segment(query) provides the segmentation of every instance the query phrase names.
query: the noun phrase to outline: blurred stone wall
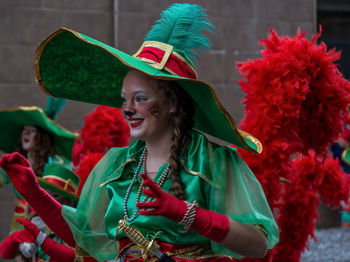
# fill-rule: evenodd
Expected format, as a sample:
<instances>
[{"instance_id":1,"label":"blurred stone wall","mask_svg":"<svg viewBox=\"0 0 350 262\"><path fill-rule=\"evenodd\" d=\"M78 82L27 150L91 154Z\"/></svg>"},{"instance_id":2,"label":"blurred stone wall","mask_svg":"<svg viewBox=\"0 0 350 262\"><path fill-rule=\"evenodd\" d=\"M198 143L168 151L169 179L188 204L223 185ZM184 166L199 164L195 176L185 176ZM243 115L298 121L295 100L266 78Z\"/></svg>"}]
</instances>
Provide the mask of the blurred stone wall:
<instances>
[{"instance_id":1,"label":"blurred stone wall","mask_svg":"<svg viewBox=\"0 0 350 262\"><path fill-rule=\"evenodd\" d=\"M62 26L75 29L80 32L91 36L109 44L113 45L114 28L113 1L109 0L20 0L0 0L0 109L7 107L16 107L22 105L28 106L35 105L45 107L46 103L46 96L35 83L33 62L35 50L39 43L47 36ZM71 130L81 129L83 122L83 116L93 110L94 105L69 101L56 120L65 127ZM8 233L9 225L13 212L14 195L10 186L0 189L0 242ZM1 128L5 128L0 124Z\"/></svg>"},{"instance_id":2,"label":"blurred stone wall","mask_svg":"<svg viewBox=\"0 0 350 262\"><path fill-rule=\"evenodd\" d=\"M123 51L132 54L137 51L142 43L143 39L155 20L159 18L159 13L175 1L165 0L64 0L0 0L0 108L11 107L16 107L20 105L32 105L45 106L46 98L34 81L33 58L36 47L46 36L62 26L70 28L106 43L117 47ZM238 86L233 80L240 77L236 71L235 66L236 62L259 57L259 40L267 37L270 28L276 29L279 34L293 36L299 25L302 30L306 30L309 37L316 29L316 0L214 0L203 0L201 1L176 1L201 4L206 9L216 27L216 33L210 36L212 43L212 50L198 59L198 70L199 78L212 84L225 106L238 122L242 119L244 110L241 104L243 95ZM69 101L57 119L59 123L71 130L76 130L82 127L84 114L91 112L93 105ZM13 211L13 193L8 189L0 189L0 209L2 213L0 220L0 241L8 232L8 223Z\"/></svg>"}]
</instances>

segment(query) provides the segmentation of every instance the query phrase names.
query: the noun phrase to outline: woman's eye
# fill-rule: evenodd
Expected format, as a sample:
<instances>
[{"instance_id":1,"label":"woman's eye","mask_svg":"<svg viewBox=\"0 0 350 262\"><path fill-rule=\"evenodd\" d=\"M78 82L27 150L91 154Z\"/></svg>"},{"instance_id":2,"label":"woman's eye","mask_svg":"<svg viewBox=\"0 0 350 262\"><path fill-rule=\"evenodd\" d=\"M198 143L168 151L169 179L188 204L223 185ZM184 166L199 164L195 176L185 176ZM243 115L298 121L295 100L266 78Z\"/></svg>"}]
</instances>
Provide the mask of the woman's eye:
<instances>
[{"instance_id":1,"label":"woman's eye","mask_svg":"<svg viewBox=\"0 0 350 262\"><path fill-rule=\"evenodd\" d=\"M136 97L135 101L136 99L136 102L142 102L147 101L147 98L143 97Z\"/></svg>"},{"instance_id":2,"label":"woman's eye","mask_svg":"<svg viewBox=\"0 0 350 262\"><path fill-rule=\"evenodd\" d=\"M121 97L121 98L123 105L126 101L126 98L125 97Z\"/></svg>"}]
</instances>

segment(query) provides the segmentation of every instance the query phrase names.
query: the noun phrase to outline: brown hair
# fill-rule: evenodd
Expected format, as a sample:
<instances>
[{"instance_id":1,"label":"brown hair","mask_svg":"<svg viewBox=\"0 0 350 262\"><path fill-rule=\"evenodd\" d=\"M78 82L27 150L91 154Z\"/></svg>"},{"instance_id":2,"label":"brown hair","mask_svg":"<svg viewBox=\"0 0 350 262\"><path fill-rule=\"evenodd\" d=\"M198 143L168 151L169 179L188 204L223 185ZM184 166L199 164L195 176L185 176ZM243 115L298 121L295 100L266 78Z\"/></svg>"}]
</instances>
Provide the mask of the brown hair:
<instances>
[{"instance_id":1,"label":"brown hair","mask_svg":"<svg viewBox=\"0 0 350 262\"><path fill-rule=\"evenodd\" d=\"M36 146L34 150L34 163L31 163L32 168L36 176L41 176L48 159L49 156L54 156L55 154L54 139L52 135L43 129L37 126L34 127L37 129L37 133L35 136L35 142ZM27 157L27 151L22 149L22 140L20 137L20 140L17 146L16 151L23 155L25 157Z\"/></svg>"},{"instance_id":2,"label":"brown hair","mask_svg":"<svg viewBox=\"0 0 350 262\"><path fill-rule=\"evenodd\" d=\"M173 186L168 192L181 199L185 201L186 197L185 185L181 179L180 174L181 165L180 158L187 144L191 139L191 131L194 124L194 119L193 119L195 111L192 98L187 93L187 92L174 81L158 80L158 86L164 93L166 98L166 102L175 107L175 111L169 115L174 126L174 133L172 139L172 145L170 150L169 165L170 178Z\"/></svg>"}]
</instances>

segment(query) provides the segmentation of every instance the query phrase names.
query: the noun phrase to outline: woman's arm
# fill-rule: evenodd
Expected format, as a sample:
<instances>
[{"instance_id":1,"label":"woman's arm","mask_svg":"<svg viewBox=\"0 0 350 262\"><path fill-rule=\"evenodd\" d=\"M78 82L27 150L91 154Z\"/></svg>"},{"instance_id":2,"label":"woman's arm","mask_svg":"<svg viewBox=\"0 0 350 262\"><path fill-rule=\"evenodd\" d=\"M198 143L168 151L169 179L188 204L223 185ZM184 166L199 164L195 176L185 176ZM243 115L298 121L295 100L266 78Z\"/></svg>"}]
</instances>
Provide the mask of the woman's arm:
<instances>
[{"instance_id":1,"label":"woman's arm","mask_svg":"<svg viewBox=\"0 0 350 262\"><path fill-rule=\"evenodd\" d=\"M253 225L243 224L232 219L229 219L229 230L226 237L219 244L241 255L249 257L255 257L260 258L265 256L267 252L268 248L268 243L266 235L260 230Z\"/></svg>"},{"instance_id":2,"label":"woman's arm","mask_svg":"<svg viewBox=\"0 0 350 262\"><path fill-rule=\"evenodd\" d=\"M243 224L231 219L226 216L216 212L201 208L195 208L193 213L195 217L190 226L190 227L202 235L241 255L251 257L264 257L267 251L267 239L264 234L253 226ZM138 203L136 207L141 208L140 215L147 215L151 216L160 215L177 222L182 221L186 213L189 209L185 201L183 201L165 192L149 178L143 174L141 175L144 180L144 186L149 189L144 189L144 194L155 199L155 201L143 203ZM191 214L188 216L190 220Z\"/></svg>"}]
</instances>

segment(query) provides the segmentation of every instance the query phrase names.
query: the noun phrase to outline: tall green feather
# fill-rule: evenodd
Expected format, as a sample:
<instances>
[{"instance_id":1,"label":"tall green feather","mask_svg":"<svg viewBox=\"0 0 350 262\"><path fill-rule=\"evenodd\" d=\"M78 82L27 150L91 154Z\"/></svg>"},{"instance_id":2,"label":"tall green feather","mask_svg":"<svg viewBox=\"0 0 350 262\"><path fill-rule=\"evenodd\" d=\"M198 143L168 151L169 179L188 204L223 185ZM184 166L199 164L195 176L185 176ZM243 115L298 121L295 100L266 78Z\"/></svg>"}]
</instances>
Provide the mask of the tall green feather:
<instances>
[{"instance_id":1,"label":"tall green feather","mask_svg":"<svg viewBox=\"0 0 350 262\"><path fill-rule=\"evenodd\" d=\"M47 116L54 120L58 114L63 108L67 101L66 99L48 96L46 105L46 109L45 111Z\"/></svg>"},{"instance_id":2,"label":"tall green feather","mask_svg":"<svg viewBox=\"0 0 350 262\"><path fill-rule=\"evenodd\" d=\"M189 4L179 4L177 3L172 5L167 10L163 11L160 19L156 21L156 23L145 37L145 41L159 41L173 46L175 50L183 51L190 60L194 63L196 62L196 57L202 51L210 49L210 43L207 37L204 33L205 31L212 32L214 27L209 20L207 14L204 13L205 9L197 5Z\"/></svg>"}]
</instances>

